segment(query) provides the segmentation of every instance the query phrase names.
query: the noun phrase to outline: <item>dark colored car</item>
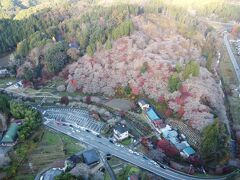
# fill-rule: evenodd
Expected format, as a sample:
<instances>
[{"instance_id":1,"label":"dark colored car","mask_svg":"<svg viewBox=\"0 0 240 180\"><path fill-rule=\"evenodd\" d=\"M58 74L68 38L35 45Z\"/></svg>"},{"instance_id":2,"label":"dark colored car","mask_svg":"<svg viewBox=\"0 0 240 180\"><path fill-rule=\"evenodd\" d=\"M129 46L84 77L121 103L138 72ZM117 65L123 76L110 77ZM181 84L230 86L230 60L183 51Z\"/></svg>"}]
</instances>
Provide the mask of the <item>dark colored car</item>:
<instances>
[{"instance_id":1,"label":"dark colored car","mask_svg":"<svg viewBox=\"0 0 240 180\"><path fill-rule=\"evenodd\" d=\"M166 169L166 167L164 165L160 164L160 167L164 169Z\"/></svg>"},{"instance_id":2,"label":"dark colored car","mask_svg":"<svg viewBox=\"0 0 240 180\"><path fill-rule=\"evenodd\" d=\"M147 160L149 159L145 156L142 157Z\"/></svg>"},{"instance_id":3,"label":"dark colored car","mask_svg":"<svg viewBox=\"0 0 240 180\"><path fill-rule=\"evenodd\" d=\"M102 138L101 137L98 133L97 136L98 138Z\"/></svg>"},{"instance_id":4,"label":"dark colored car","mask_svg":"<svg viewBox=\"0 0 240 180\"><path fill-rule=\"evenodd\" d=\"M107 153L106 156L111 156L111 154L109 153Z\"/></svg>"},{"instance_id":5,"label":"dark colored car","mask_svg":"<svg viewBox=\"0 0 240 180\"><path fill-rule=\"evenodd\" d=\"M91 131L87 129L84 131L89 132Z\"/></svg>"},{"instance_id":6,"label":"dark colored car","mask_svg":"<svg viewBox=\"0 0 240 180\"><path fill-rule=\"evenodd\" d=\"M109 140L110 143L114 143L112 139Z\"/></svg>"}]
</instances>

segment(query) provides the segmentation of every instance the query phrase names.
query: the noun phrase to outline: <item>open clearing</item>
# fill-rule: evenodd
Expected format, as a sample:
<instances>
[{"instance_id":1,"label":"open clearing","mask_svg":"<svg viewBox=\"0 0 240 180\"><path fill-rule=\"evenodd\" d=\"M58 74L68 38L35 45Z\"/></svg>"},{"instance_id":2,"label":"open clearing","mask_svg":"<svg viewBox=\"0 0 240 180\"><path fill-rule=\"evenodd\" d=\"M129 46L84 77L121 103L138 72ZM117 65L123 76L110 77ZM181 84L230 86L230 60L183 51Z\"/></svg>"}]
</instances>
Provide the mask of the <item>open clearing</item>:
<instances>
[{"instance_id":1,"label":"open clearing","mask_svg":"<svg viewBox=\"0 0 240 180\"><path fill-rule=\"evenodd\" d=\"M75 153L83 150L84 148L82 144L68 136L58 133L52 131L47 129L44 129L42 137L38 145L29 156L28 160L25 162L19 170L18 175L19 173L19 179L24 176L28 174L35 174L35 175L44 168L49 167L62 167L66 158L67 157Z\"/></svg>"}]
</instances>

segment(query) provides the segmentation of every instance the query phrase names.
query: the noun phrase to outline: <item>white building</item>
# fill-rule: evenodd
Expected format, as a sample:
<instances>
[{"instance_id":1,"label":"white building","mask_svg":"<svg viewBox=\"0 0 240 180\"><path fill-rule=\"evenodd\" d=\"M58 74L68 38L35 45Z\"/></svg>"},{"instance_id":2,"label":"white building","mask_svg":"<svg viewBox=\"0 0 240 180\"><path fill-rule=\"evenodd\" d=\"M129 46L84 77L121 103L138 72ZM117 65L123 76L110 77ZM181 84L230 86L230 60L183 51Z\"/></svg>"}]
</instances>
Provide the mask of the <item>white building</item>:
<instances>
[{"instance_id":1,"label":"white building","mask_svg":"<svg viewBox=\"0 0 240 180\"><path fill-rule=\"evenodd\" d=\"M5 77L10 75L9 71L6 69L1 69L0 72L0 77Z\"/></svg>"},{"instance_id":2,"label":"white building","mask_svg":"<svg viewBox=\"0 0 240 180\"><path fill-rule=\"evenodd\" d=\"M114 134L114 138L119 141L123 141L121 140L128 138L129 134L128 129L125 125L121 124L117 124L114 128L113 130Z\"/></svg>"},{"instance_id":3,"label":"white building","mask_svg":"<svg viewBox=\"0 0 240 180\"><path fill-rule=\"evenodd\" d=\"M144 110L148 109L149 108L149 104L144 100L140 100L137 102L141 109Z\"/></svg>"}]
</instances>

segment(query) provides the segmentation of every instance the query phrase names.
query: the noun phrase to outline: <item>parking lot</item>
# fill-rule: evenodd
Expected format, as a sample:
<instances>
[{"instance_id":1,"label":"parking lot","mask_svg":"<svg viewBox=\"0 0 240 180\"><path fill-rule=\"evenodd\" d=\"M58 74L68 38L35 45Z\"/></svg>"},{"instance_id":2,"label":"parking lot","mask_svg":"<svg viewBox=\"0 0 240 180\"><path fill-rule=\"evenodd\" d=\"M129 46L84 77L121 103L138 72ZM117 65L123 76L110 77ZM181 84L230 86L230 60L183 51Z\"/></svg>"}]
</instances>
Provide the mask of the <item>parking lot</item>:
<instances>
[{"instance_id":1,"label":"parking lot","mask_svg":"<svg viewBox=\"0 0 240 180\"><path fill-rule=\"evenodd\" d=\"M228 41L230 42L231 49L233 53L235 56L237 62L240 67L240 39L236 39L238 40L232 40Z\"/></svg>"},{"instance_id":2,"label":"parking lot","mask_svg":"<svg viewBox=\"0 0 240 180\"><path fill-rule=\"evenodd\" d=\"M55 120L57 124L58 123L61 123L67 125L73 126L84 129L87 129L91 131L99 134L104 124L105 123L94 120L89 114L89 111L84 109L80 109L60 108L49 108L43 112L45 119L51 120Z\"/></svg>"}]
</instances>

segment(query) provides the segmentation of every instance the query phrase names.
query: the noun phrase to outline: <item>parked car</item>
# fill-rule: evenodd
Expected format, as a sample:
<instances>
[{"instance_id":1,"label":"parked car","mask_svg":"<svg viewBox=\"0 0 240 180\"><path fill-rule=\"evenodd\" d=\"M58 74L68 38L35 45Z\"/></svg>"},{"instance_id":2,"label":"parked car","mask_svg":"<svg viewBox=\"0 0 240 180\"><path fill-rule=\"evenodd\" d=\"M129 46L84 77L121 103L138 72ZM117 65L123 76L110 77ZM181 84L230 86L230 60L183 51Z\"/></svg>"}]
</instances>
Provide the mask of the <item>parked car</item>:
<instances>
[{"instance_id":1,"label":"parked car","mask_svg":"<svg viewBox=\"0 0 240 180\"><path fill-rule=\"evenodd\" d=\"M101 138L101 136L99 134L95 135L99 138Z\"/></svg>"},{"instance_id":2,"label":"parked car","mask_svg":"<svg viewBox=\"0 0 240 180\"><path fill-rule=\"evenodd\" d=\"M143 158L147 160L149 159L144 155L143 154Z\"/></svg>"},{"instance_id":3,"label":"parked car","mask_svg":"<svg viewBox=\"0 0 240 180\"><path fill-rule=\"evenodd\" d=\"M164 169L166 169L166 167L164 165L160 164L160 167Z\"/></svg>"}]
</instances>

